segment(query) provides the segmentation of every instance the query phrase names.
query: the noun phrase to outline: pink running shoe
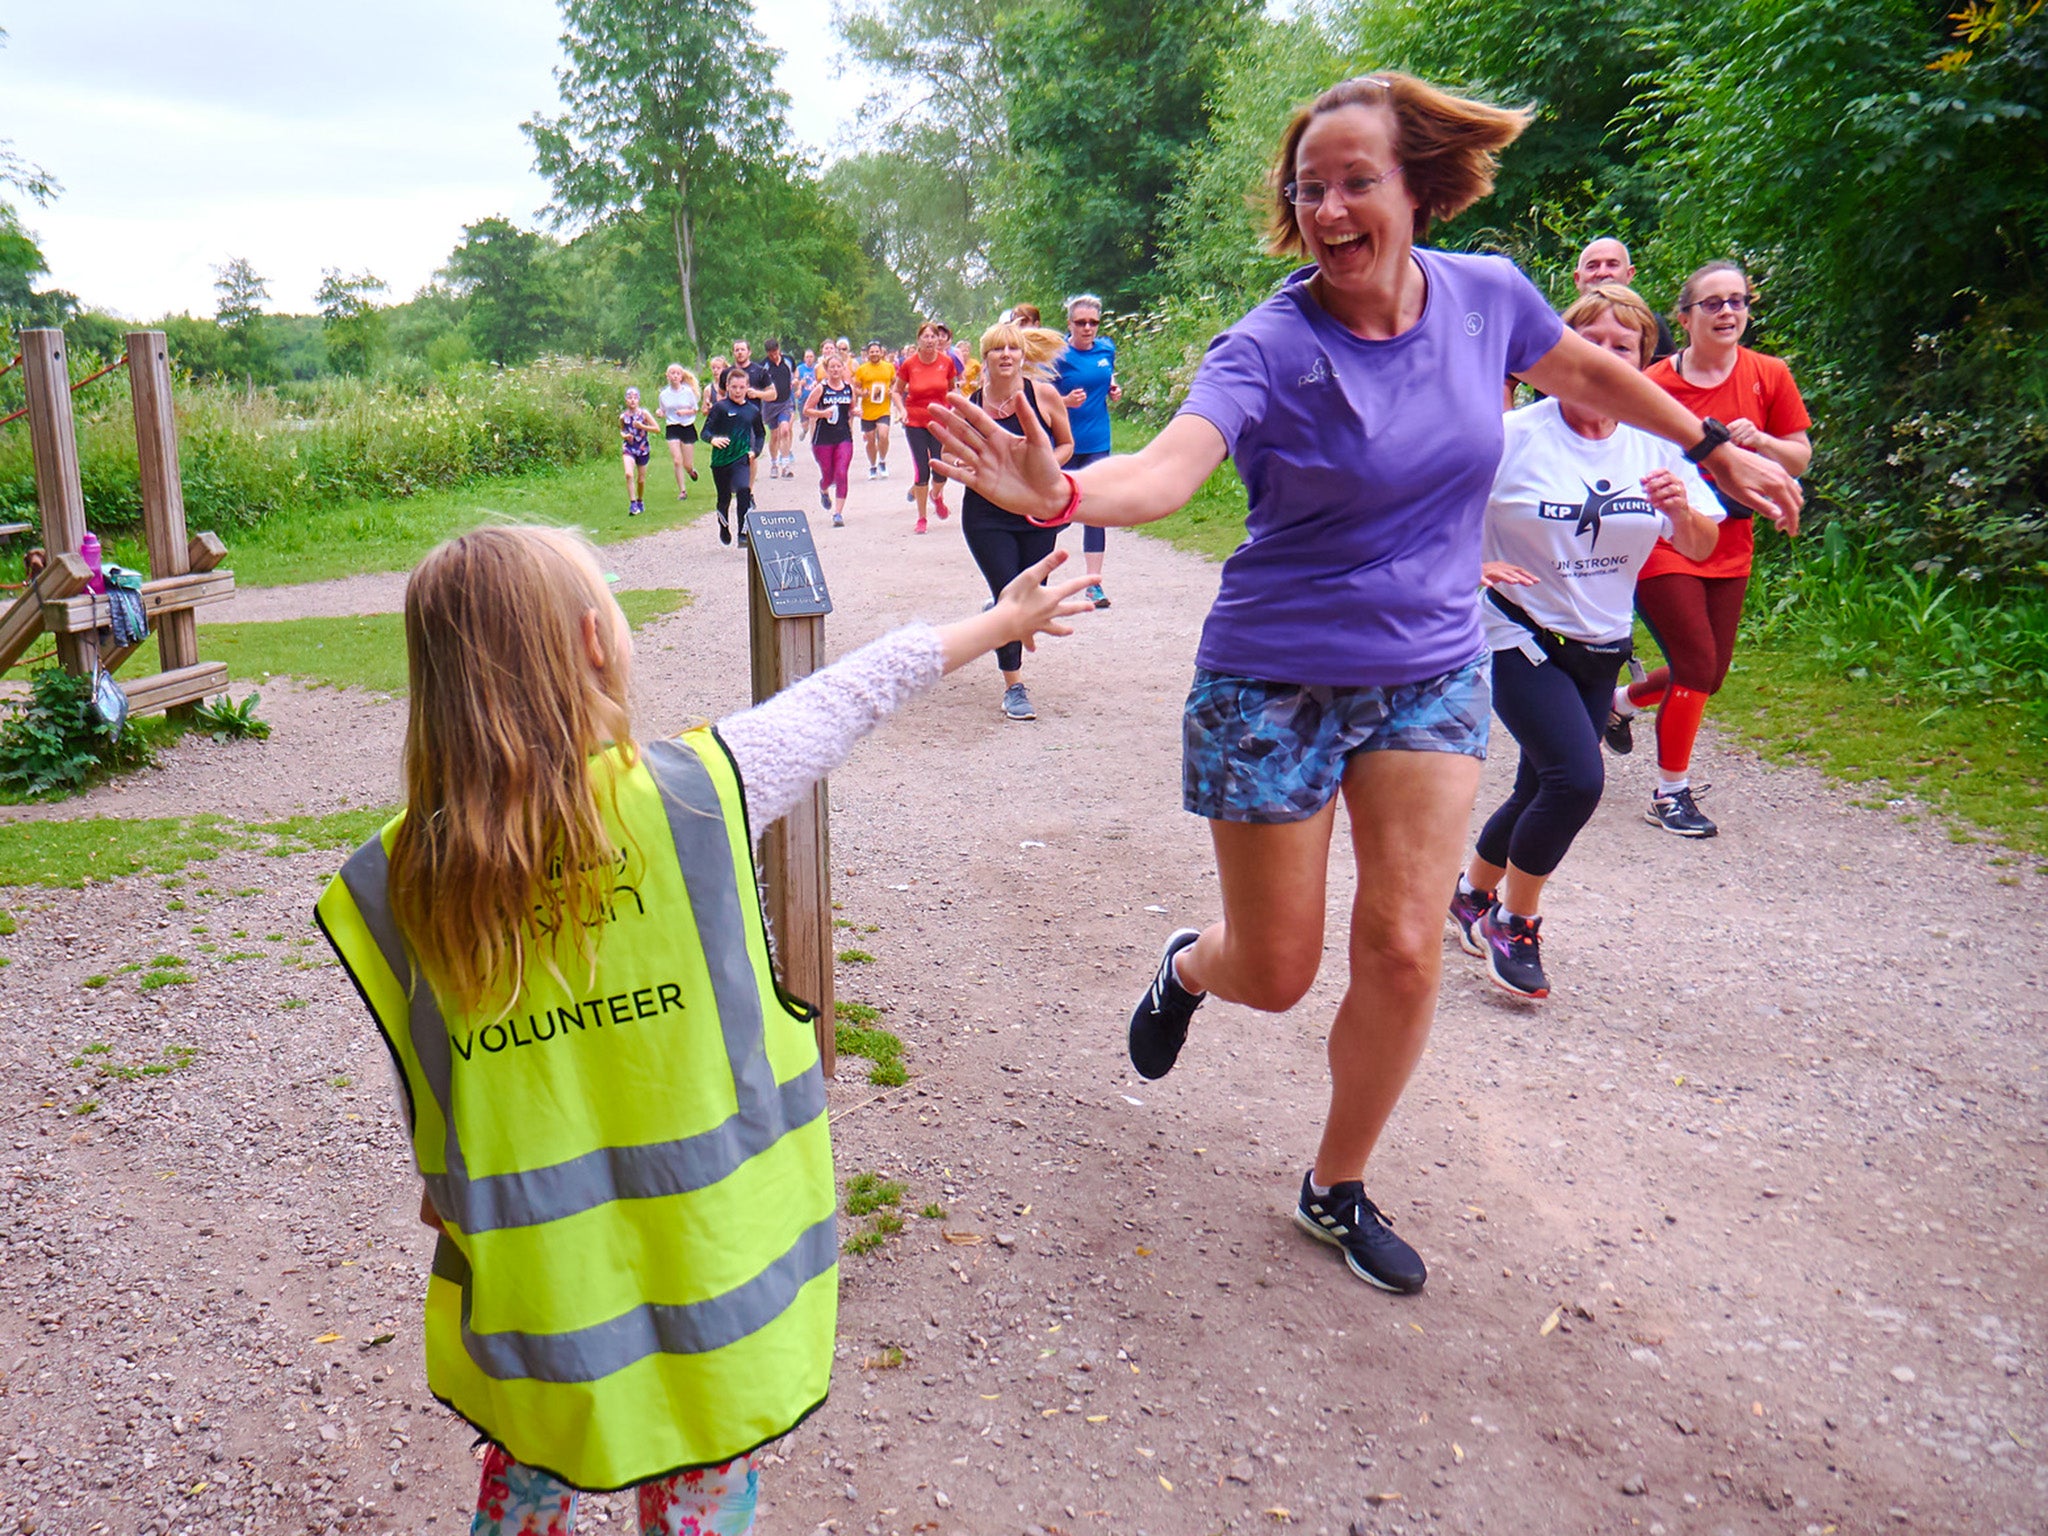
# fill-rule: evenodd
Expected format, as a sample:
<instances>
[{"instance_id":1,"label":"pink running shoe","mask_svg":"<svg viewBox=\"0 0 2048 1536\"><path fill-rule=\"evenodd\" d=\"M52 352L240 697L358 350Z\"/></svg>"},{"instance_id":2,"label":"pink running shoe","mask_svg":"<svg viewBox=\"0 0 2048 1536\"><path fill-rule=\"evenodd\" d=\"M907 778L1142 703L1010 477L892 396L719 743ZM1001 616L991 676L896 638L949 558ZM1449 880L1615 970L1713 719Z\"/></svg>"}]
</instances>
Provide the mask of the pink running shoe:
<instances>
[{"instance_id":1,"label":"pink running shoe","mask_svg":"<svg viewBox=\"0 0 2048 1536\"><path fill-rule=\"evenodd\" d=\"M915 524L914 531L917 534L926 534L928 527L927 521L924 517L920 517Z\"/></svg>"}]
</instances>

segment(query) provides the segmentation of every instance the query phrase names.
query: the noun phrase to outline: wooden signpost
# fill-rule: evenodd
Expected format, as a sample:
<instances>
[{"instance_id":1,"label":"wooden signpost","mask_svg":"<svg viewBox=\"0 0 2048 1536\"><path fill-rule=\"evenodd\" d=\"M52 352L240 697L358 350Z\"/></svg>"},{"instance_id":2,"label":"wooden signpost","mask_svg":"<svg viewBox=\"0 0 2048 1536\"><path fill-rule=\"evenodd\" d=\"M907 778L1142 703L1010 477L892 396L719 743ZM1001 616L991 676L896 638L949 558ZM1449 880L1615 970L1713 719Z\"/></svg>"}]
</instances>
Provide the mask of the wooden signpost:
<instances>
[{"instance_id":1,"label":"wooden signpost","mask_svg":"<svg viewBox=\"0 0 2048 1536\"><path fill-rule=\"evenodd\" d=\"M232 597L234 576L217 568L227 555L223 542L213 533L187 536L165 334L140 330L125 336L137 437L143 529L152 578L142 583L141 600L149 628L159 636L160 673L124 686L131 713L187 712L206 695L226 692L226 664L199 662L194 608ZM43 632L54 636L59 663L76 675L89 676L97 666L113 673L137 646L101 649L98 634L112 625L108 598L87 590L88 574L80 553L86 527L64 334L60 328L26 329L20 335L35 481L48 567L0 617L0 670L11 665Z\"/></svg>"},{"instance_id":2,"label":"wooden signpost","mask_svg":"<svg viewBox=\"0 0 2048 1536\"><path fill-rule=\"evenodd\" d=\"M834 953L832 949L828 784L821 780L798 806L763 833L760 860L769 923L787 990L820 1008L816 1031L825 1074L835 1075ZM801 511L754 508L748 517L750 647L753 697L758 704L824 664L823 619L832 605L806 515Z\"/></svg>"}]
</instances>

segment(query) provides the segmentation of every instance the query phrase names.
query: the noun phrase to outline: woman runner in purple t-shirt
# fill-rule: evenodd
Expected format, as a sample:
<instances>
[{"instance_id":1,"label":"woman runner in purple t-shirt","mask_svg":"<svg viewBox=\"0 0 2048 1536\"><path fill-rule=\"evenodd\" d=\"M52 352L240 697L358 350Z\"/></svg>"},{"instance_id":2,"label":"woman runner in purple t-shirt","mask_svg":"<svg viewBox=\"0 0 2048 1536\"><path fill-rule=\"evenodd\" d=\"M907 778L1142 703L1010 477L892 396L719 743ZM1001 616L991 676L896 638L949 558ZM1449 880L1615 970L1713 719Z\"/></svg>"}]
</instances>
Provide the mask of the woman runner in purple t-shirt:
<instances>
[{"instance_id":1,"label":"woman runner in purple t-shirt","mask_svg":"<svg viewBox=\"0 0 2048 1536\"><path fill-rule=\"evenodd\" d=\"M1331 1108L1296 1211L1304 1229L1341 1249L1355 1274L1389 1291L1420 1290L1427 1269L1364 1191L1366 1164L1428 1037L1441 971L1440 929L1480 778L1488 715L1487 653L1477 616L1482 512L1502 444L1500 381L1504 375L1681 444L1751 496L1796 515L1801 493L1779 468L1732 445L1617 358L1568 332L1511 262L1418 248L1432 219L1452 217L1491 191L1496 154L1524 128L1528 115L1453 97L1409 76L1393 74L1344 81L1294 115L1272 175L1272 248L1313 262L1212 345L1180 414L1143 449L1066 475L1033 421L1020 440L957 395L931 412L945 475L1038 522L1125 526L1157 520L1182 507L1228 456L1248 489L1247 540L1225 565L1184 717L1186 805L1210 821L1224 916L1204 929L1175 931L1129 1026L1131 1060L1147 1079L1172 1069L1194 1011L1208 994L1274 1013L1293 1007L1314 983L1323 947L1328 857L1338 798L1350 818L1358 875L1349 946L1350 984L1330 1029Z\"/></svg>"}]
</instances>

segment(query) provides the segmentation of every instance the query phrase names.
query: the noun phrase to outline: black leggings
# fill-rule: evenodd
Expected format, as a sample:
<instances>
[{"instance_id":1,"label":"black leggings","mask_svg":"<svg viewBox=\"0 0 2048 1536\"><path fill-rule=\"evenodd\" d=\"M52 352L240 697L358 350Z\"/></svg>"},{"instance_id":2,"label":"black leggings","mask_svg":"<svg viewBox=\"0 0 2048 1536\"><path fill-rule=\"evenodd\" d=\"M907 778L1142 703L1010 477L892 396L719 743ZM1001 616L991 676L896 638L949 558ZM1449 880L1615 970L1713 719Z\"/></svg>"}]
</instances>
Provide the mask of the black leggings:
<instances>
[{"instance_id":1,"label":"black leggings","mask_svg":"<svg viewBox=\"0 0 2048 1536\"><path fill-rule=\"evenodd\" d=\"M998 596L1010 581L1054 551L1058 530L1036 528L1022 517L990 509L973 508L962 511L963 532L971 553L988 584L992 597ZM995 653L999 668L1006 673L1021 670L1022 642L1012 642L998 648Z\"/></svg>"},{"instance_id":2,"label":"black leggings","mask_svg":"<svg viewBox=\"0 0 2048 1536\"><path fill-rule=\"evenodd\" d=\"M935 435L926 427L905 425L904 434L912 453L915 485L927 485L931 479L929 465L932 459L939 456L941 451Z\"/></svg>"},{"instance_id":3,"label":"black leggings","mask_svg":"<svg viewBox=\"0 0 2048 1536\"><path fill-rule=\"evenodd\" d=\"M1599 744L1611 710L1615 676L1579 683L1552 661L1537 666L1518 648L1492 652L1493 708L1520 746L1520 759L1512 793L1484 824L1475 849L1488 865L1512 866L1532 876L1547 877L1556 869L1577 834L1591 818L1604 790L1604 765Z\"/></svg>"},{"instance_id":4,"label":"black leggings","mask_svg":"<svg viewBox=\"0 0 2048 1536\"><path fill-rule=\"evenodd\" d=\"M744 522L753 505L750 466L748 459L740 459L731 464L713 465L712 470L716 492L718 514L722 522L726 519L730 504L737 499L739 518Z\"/></svg>"}]
</instances>

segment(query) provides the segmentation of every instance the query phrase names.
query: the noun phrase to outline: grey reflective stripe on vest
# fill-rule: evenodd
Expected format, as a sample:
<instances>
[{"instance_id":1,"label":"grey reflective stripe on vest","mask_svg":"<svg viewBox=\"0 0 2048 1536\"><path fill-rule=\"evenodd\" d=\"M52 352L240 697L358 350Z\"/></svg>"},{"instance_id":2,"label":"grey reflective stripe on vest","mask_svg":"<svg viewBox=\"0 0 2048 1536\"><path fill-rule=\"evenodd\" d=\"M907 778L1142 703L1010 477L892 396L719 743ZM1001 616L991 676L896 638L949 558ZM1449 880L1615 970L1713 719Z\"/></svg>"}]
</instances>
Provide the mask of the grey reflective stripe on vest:
<instances>
[{"instance_id":1,"label":"grey reflective stripe on vest","mask_svg":"<svg viewBox=\"0 0 2048 1536\"><path fill-rule=\"evenodd\" d=\"M655 1353L692 1354L721 1349L767 1326L788 1309L803 1286L832 1269L838 1258L837 1222L830 1215L802 1232L793 1245L756 1276L728 1292L689 1304L643 1304L607 1321L579 1330L553 1334L510 1332L478 1334L471 1331L471 1294L468 1265L452 1242L443 1237L434 1258L433 1275L461 1286L461 1325L465 1350L483 1373L496 1379L536 1379L560 1384L595 1381Z\"/></svg>"},{"instance_id":2,"label":"grey reflective stripe on vest","mask_svg":"<svg viewBox=\"0 0 2048 1536\"><path fill-rule=\"evenodd\" d=\"M465 1233L475 1234L557 1220L618 1199L656 1198L709 1187L826 1110L822 1073L815 1067L779 1086L766 1056L762 1003L723 809L710 775L692 749L679 742L660 741L643 746L642 756L659 789L700 937L735 1088L737 1111L713 1130L666 1142L597 1150L549 1167L470 1178L454 1129L452 1056L447 1028L429 987L415 979L388 901L388 860L380 837L373 838L345 863L340 875L386 963L409 994L408 1028L415 1055L447 1128L444 1150L446 1173L423 1175L436 1210Z\"/></svg>"}]
</instances>

